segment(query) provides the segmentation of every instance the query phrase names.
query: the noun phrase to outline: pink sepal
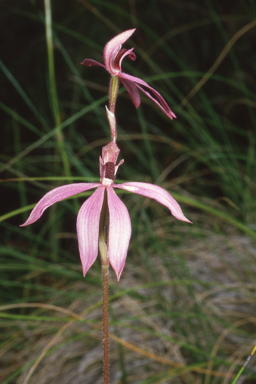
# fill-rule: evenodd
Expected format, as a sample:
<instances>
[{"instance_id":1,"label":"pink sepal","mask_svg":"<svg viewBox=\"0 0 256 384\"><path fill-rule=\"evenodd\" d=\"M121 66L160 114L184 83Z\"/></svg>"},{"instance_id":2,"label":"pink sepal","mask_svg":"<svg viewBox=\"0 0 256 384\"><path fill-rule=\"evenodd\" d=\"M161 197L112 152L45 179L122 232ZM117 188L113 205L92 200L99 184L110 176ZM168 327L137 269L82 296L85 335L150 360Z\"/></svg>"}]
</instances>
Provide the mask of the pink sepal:
<instances>
[{"instance_id":1,"label":"pink sepal","mask_svg":"<svg viewBox=\"0 0 256 384\"><path fill-rule=\"evenodd\" d=\"M114 191L112 187L107 187L108 204L109 212L109 226L108 249L108 254L110 262L117 276L117 280L119 281L122 271L124 267L128 249L132 230L131 225L130 217L127 209L123 202L119 198Z\"/></svg>"},{"instance_id":2,"label":"pink sepal","mask_svg":"<svg viewBox=\"0 0 256 384\"><path fill-rule=\"evenodd\" d=\"M84 59L83 62L81 62L82 65L90 67L91 66L98 66L102 67L106 69L105 66L97 61L90 59Z\"/></svg>"},{"instance_id":3,"label":"pink sepal","mask_svg":"<svg viewBox=\"0 0 256 384\"><path fill-rule=\"evenodd\" d=\"M115 67L114 69L114 61L116 56L119 52L123 43L134 33L135 29L131 29L123 32L119 34L112 39L105 45L103 53L103 57L106 68L110 73L115 74L119 72Z\"/></svg>"},{"instance_id":4,"label":"pink sepal","mask_svg":"<svg viewBox=\"0 0 256 384\"><path fill-rule=\"evenodd\" d=\"M39 200L39 201L34 208L30 214L29 218L27 220L24 224L20 225L21 227L29 225L33 223L39 219L47 208L57 202L65 199L71 196L99 186L102 184L96 183L75 183L58 187L45 194L43 198Z\"/></svg>"},{"instance_id":5,"label":"pink sepal","mask_svg":"<svg viewBox=\"0 0 256 384\"><path fill-rule=\"evenodd\" d=\"M101 186L83 203L80 209L78 214L77 221L77 231L79 250L83 271L84 277L87 272L96 259L98 252L99 228L100 217L104 196L105 187Z\"/></svg>"},{"instance_id":6,"label":"pink sepal","mask_svg":"<svg viewBox=\"0 0 256 384\"><path fill-rule=\"evenodd\" d=\"M171 212L173 216L180 220L191 223L185 216L182 211L181 208L175 199L164 189L156 185L140 182L128 182L126 183L113 185L114 188L118 188L122 189L154 199L160 203L168 208Z\"/></svg>"},{"instance_id":7,"label":"pink sepal","mask_svg":"<svg viewBox=\"0 0 256 384\"><path fill-rule=\"evenodd\" d=\"M135 107L137 108L140 106L141 98L140 100L140 95L136 85L132 82L124 78L120 78L120 79L122 83L126 89Z\"/></svg>"},{"instance_id":8,"label":"pink sepal","mask_svg":"<svg viewBox=\"0 0 256 384\"><path fill-rule=\"evenodd\" d=\"M176 116L171 110L167 103L164 99L159 93L158 91L151 87L144 81L137 77L132 76L121 72L119 76L122 82L123 79L129 82L134 83L135 86L146 95L171 119L176 118ZM154 97L140 86L138 84L142 85L147 88L152 92L155 97Z\"/></svg>"}]
</instances>

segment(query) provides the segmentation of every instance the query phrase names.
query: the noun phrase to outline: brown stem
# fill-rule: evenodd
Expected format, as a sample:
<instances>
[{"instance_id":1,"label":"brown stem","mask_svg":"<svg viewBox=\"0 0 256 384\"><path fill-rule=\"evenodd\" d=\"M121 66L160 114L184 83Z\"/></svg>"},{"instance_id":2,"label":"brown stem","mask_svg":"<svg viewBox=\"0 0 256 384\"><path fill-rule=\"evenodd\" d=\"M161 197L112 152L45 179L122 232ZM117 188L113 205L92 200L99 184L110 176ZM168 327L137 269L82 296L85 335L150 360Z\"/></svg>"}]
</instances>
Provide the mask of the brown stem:
<instances>
[{"instance_id":1,"label":"brown stem","mask_svg":"<svg viewBox=\"0 0 256 384\"><path fill-rule=\"evenodd\" d=\"M103 347L104 377L104 384L109 384L109 346L108 325L108 278L109 264L106 265L102 264L102 268L103 290Z\"/></svg>"},{"instance_id":2,"label":"brown stem","mask_svg":"<svg viewBox=\"0 0 256 384\"><path fill-rule=\"evenodd\" d=\"M103 293L103 360L104 380L104 384L109 384L109 348L108 325L108 282L109 262L107 252L107 246L105 238L106 221L107 213L107 201L106 190L105 192L103 204L101 213L99 231L99 249L101 258L102 266L102 271Z\"/></svg>"}]
</instances>

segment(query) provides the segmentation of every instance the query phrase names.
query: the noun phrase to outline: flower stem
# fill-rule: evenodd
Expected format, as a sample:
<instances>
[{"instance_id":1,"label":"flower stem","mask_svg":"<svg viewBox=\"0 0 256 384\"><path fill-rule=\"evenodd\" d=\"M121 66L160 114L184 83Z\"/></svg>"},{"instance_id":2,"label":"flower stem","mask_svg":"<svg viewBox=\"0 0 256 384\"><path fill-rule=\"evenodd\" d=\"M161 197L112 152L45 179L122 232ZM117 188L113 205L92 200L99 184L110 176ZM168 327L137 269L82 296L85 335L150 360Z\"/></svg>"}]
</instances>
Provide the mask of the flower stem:
<instances>
[{"instance_id":1,"label":"flower stem","mask_svg":"<svg viewBox=\"0 0 256 384\"><path fill-rule=\"evenodd\" d=\"M104 199L100 218L99 235L99 249L101 258L102 266L102 270L103 302L103 358L104 380L104 384L109 384L109 348L108 325L108 283L109 263L107 251L107 246L105 238L106 229L107 207L107 201L106 190L105 192Z\"/></svg>"},{"instance_id":2,"label":"flower stem","mask_svg":"<svg viewBox=\"0 0 256 384\"><path fill-rule=\"evenodd\" d=\"M108 333L108 280L109 264L106 265L102 264L102 268L103 288L103 350L104 372L104 384L109 384L109 347L108 338L109 340Z\"/></svg>"},{"instance_id":3,"label":"flower stem","mask_svg":"<svg viewBox=\"0 0 256 384\"><path fill-rule=\"evenodd\" d=\"M120 82L119 77L115 76L112 75L110 79L109 90L109 109L114 115L115 113L115 109L116 101L118 93L119 85Z\"/></svg>"}]
</instances>

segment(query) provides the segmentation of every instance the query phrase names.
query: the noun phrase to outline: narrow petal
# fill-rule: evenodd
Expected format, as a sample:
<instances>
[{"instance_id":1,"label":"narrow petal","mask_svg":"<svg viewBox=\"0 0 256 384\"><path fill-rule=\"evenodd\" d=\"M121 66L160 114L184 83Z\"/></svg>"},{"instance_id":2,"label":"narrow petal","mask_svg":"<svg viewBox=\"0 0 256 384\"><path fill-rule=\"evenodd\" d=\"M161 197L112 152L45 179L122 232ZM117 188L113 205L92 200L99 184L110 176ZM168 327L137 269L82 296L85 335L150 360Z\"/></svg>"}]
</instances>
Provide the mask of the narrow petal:
<instances>
[{"instance_id":1,"label":"narrow petal","mask_svg":"<svg viewBox=\"0 0 256 384\"><path fill-rule=\"evenodd\" d=\"M135 84L132 82L123 78L119 78L126 89L135 107L138 108L140 104L141 100L140 99L140 95L138 90Z\"/></svg>"},{"instance_id":2,"label":"narrow petal","mask_svg":"<svg viewBox=\"0 0 256 384\"><path fill-rule=\"evenodd\" d=\"M108 201L109 215L109 224L108 247L108 254L110 262L117 275L117 280L119 281L122 271L124 267L128 249L131 235L131 223L129 214L127 208L119 198L114 191L112 187L108 187L107 190Z\"/></svg>"},{"instance_id":3,"label":"narrow petal","mask_svg":"<svg viewBox=\"0 0 256 384\"><path fill-rule=\"evenodd\" d=\"M103 53L103 57L106 68L110 73L114 73L111 71L113 70L112 65L116 56L121 48L122 44L134 33L135 29L131 29L121 33L116 36L108 42L105 46Z\"/></svg>"},{"instance_id":4,"label":"narrow petal","mask_svg":"<svg viewBox=\"0 0 256 384\"><path fill-rule=\"evenodd\" d=\"M171 110L167 103L161 95L155 89L151 87L144 81L137 77L132 76L124 73L121 73L118 75L123 83L123 79L130 82L134 83L136 87L150 98L170 119L176 118L176 116ZM145 89L138 85L139 84L149 89L155 97L154 97L148 92Z\"/></svg>"},{"instance_id":5,"label":"narrow petal","mask_svg":"<svg viewBox=\"0 0 256 384\"><path fill-rule=\"evenodd\" d=\"M130 48L132 49L121 49L115 57L113 61L113 58L111 62L112 68L112 70L116 70L119 72L121 72L121 65L124 58L128 55L129 57L132 61L136 60L136 56L134 52L133 53L134 48Z\"/></svg>"},{"instance_id":6,"label":"narrow petal","mask_svg":"<svg viewBox=\"0 0 256 384\"><path fill-rule=\"evenodd\" d=\"M102 207L105 187L100 186L83 204L80 209L78 214L77 221L77 232L79 249L80 257L83 269L84 277L88 270L94 262L97 257L98 251L99 227L100 215Z\"/></svg>"},{"instance_id":7,"label":"narrow petal","mask_svg":"<svg viewBox=\"0 0 256 384\"><path fill-rule=\"evenodd\" d=\"M106 69L106 67L102 64L94 60L90 59L84 59L86 60L82 60L84 61L80 63L85 66L98 66L102 67Z\"/></svg>"},{"instance_id":8,"label":"narrow petal","mask_svg":"<svg viewBox=\"0 0 256 384\"><path fill-rule=\"evenodd\" d=\"M21 227L26 226L33 223L39 219L47 208L55 203L71 196L85 191L96 187L100 185L99 183L75 183L73 184L65 185L54 189L47 193L36 205L32 211L28 219Z\"/></svg>"},{"instance_id":9,"label":"narrow petal","mask_svg":"<svg viewBox=\"0 0 256 384\"><path fill-rule=\"evenodd\" d=\"M150 93L146 91L141 87L138 85L136 85L139 90L140 90L152 100L170 119L176 118L176 115L173 113L168 105L161 95L153 88L148 86L148 87L156 97L157 98L152 97ZM158 102L156 99L156 98L159 100Z\"/></svg>"},{"instance_id":10,"label":"narrow petal","mask_svg":"<svg viewBox=\"0 0 256 384\"><path fill-rule=\"evenodd\" d=\"M179 205L175 199L164 189L156 185L140 182L128 182L126 183L113 185L115 186L113 187L122 189L138 194L154 199L160 203L168 208L171 212L173 216L180 220L191 223L184 215Z\"/></svg>"}]
</instances>

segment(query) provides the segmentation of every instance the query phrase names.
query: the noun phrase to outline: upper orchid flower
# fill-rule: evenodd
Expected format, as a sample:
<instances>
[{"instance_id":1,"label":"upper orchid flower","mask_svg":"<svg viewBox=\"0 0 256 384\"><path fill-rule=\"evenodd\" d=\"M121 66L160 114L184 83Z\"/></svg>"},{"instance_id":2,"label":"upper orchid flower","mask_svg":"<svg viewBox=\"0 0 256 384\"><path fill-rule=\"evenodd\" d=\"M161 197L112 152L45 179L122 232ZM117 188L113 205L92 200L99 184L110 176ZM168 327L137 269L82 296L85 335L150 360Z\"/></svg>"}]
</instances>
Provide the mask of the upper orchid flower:
<instances>
[{"instance_id":1,"label":"upper orchid flower","mask_svg":"<svg viewBox=\"0 0 256 384\"><path fill-rule=\"evenodd\" d=\"M128 182L121 184L114 184L115 176L118 168L123 162L116 163L120 150L114 142L111 142L102 148L102 159L100 156L100 183L76 183L62 186L54 189L47 193L36 205L32 211L27 221L21 226L25 226L33 223L41 217L45 209L57 202L74 195L97 187L95 192L84 202L79 211L77 219L77 230L79 249L84 276L94 262L98 254L99 226L105 191L107 192L107 201L109 213L108 248L108 258L117 276L118 282L124 267L131 235L131 223L129 214L126 207L114 191L114 188L118 188L154 199L167 207L176 218L186 222L190 222L184 215L179 205L173 197L165 190L159 186L142 182Z\"/></svg>"},{"instance_id":2,"label":"upper orchid flower","mask_svg":"<svg viewBox=\"0 0 256 384\"><path fill-rule=\"evenodd\" d=\"M135 29L131 29L119 34L107 43L104 49L103 54L104 65L94 60L90 59L85 59L81 64L88 66L96 65L104 68L113 76L119 77L122 83L128 92L135 107L138 108L140 104L140 97L138 89L150 98L171 120L176 117L162 96L153 88L149 86L146 82L141 79L137 77L132 76L122 72L121 67L122 61L126 55L132 60L137 59L133 51L133 48L129 49L121 49L122 44L134 33ZM143 87L147 88L151 93L144 89Z\"/></svg>"}]
</instances>

